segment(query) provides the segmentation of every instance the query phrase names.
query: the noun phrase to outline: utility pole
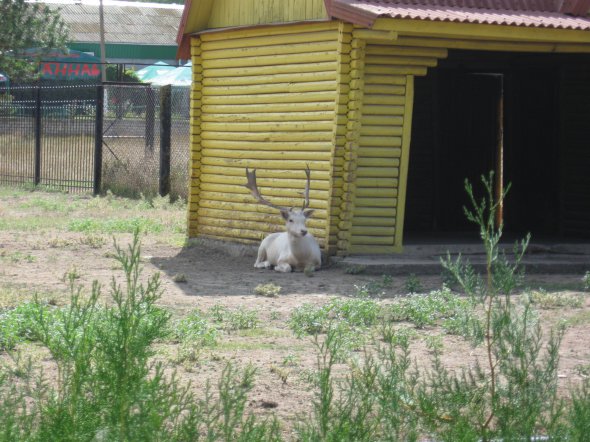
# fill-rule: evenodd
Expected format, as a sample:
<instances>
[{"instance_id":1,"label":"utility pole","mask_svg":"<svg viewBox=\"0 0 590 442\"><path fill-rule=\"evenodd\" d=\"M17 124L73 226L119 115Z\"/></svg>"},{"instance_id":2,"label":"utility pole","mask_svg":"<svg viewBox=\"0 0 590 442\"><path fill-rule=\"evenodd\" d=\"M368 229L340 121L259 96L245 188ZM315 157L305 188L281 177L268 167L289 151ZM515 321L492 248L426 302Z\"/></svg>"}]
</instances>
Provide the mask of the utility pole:
<instances>
[{"instance_id":1,"label":"utility pole","mask_svg":"<svg viewBox=\"0 0 590 442\"><path fill-rule=\"evenodd\" d=\"M99 11L100 33L100 48L101 56L100 54L101 60L101 80L103 83L106 82L106 57L105 40L104 21L103 0L99 0Z\"/></svg>"}]
</instances>

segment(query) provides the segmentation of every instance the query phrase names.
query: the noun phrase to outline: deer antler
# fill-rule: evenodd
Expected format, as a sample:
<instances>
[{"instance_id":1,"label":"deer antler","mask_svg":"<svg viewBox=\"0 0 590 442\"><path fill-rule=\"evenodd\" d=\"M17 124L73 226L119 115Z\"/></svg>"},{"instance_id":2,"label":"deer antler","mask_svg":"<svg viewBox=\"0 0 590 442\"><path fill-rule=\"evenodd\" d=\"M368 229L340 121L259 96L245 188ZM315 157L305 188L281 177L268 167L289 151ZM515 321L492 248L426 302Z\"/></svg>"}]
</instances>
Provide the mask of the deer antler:
<instances>
[{"instance_id":1,"label":"deer antler","mask_svg":"<svg viewBox=\"0 0 590 442\"><path fill-rule=\"evenodd\" d=\"M249 189L253 197L256 198L259 203L263 204L281 211L288 211L289 209L284 207L278 206L270 202L262 197L257 187L256 178L256 169L250 171L246 167L247 184L244 186Z\"/></svg>"},{"instance_id":2,"label":"deer antler","mask_svg":"<svg viewBox=\"0 0 590 442\"><path fill-rule=\"evenodd\" d=\"M309 201L310 181L310 169L308 163L305 171L307 179L304 194L304 202L302 207L302 211L309 207Z\"/></svg>"}]
</instances>

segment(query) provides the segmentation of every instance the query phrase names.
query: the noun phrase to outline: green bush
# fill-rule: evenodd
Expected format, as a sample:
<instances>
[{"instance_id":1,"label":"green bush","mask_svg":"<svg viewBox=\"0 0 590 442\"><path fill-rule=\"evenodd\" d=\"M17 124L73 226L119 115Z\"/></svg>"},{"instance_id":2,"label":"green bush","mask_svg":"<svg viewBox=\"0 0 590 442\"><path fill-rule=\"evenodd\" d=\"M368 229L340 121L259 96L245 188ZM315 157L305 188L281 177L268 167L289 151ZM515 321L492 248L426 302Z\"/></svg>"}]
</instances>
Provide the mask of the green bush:
<instances>
[{"instance_id":1,"label":"green bush","mask_svg":"<svg viewBox=\"0 0 590 442\"><path fill-rule=\"evenodd\" d=\"M170 314L155 305L161 295L159 275L150 276L145 285L140 282L140 258L139 235L136 230L133 243L125 251L115 244L115 256L124 272L124 285L120 284L113 278L110 288L112 302L99 306L101 287L94 282L90 296L84 296L81 289L74 287L74 278L70 278L71 295L69 307L52 309L37 301L11 311L11 335L24 339L36 339L48 350L58 370L51 383L46 382L42 367L34 367L31 362L17 370L0 367L0 441L14 442L25 441L198 441L206 433L208 440L278 440L278 425L275 420L260 423L252 416L246 416L247 394L252 387L254 373L252 369L241 370L226 366L214 395L210 388L205 397L198 399L193 396L188 385L182 385L173 373L166 373L162 364L154 361L153 343L168 338L170 331ZM199 336L203 327L194 312L180 328L183 336Z\"/></svg>"}]
</instances>

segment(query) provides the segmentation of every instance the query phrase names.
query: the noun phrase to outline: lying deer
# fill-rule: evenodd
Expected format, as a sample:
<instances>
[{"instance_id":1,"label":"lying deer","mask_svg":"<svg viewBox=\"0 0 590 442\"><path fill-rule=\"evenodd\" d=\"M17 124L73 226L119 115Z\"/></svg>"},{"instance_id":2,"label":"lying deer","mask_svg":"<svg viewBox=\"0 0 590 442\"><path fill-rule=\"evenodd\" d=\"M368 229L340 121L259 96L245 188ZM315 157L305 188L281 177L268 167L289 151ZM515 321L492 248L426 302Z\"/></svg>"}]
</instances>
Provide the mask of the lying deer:
<instances>
[{"instance_id":1,"label":"lying deer","mask_svg":"<svg viewBox=\"0 0 590 442\"><path fill-rule=\"evenodd\" d=\"M301 209L286 208L275 205L263 198L258 190L256 180L256 170L250 171L246 169L247 182L246 186L258 202L265 205L279 210L286 223L286 232L274 233L266 237L261 243L259 247L255 268L273 268L277 271L284 272L290 272L294 269L301 270L314 270L319 268L321 264L321 254L319 246L312 234L306 228L306 221L315 210L306 210L309 206L310 171L308 166L306 172L307 180L304 195L304 203Z\"/></svg>"}]
</instances>

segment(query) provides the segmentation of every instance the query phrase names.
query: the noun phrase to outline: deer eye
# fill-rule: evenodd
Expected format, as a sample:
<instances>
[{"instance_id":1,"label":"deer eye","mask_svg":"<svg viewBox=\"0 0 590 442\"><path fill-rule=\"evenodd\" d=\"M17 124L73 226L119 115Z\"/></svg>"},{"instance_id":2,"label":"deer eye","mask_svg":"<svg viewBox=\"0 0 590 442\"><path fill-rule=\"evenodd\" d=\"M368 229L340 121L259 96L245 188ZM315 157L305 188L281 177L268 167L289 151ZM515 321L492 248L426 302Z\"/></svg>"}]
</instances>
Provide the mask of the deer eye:
<instances>
[{"instance_id":1,"label":"deer eye","mask_svg":"<svg viewBox=\"0 0 590 442\"><path fill-rule=\"evenodd\" d=\"M293 219L289 219L289 222L292 223L293 221Z\"/></svg>"}]
</instances>

